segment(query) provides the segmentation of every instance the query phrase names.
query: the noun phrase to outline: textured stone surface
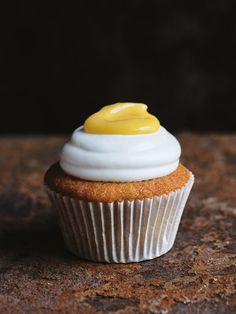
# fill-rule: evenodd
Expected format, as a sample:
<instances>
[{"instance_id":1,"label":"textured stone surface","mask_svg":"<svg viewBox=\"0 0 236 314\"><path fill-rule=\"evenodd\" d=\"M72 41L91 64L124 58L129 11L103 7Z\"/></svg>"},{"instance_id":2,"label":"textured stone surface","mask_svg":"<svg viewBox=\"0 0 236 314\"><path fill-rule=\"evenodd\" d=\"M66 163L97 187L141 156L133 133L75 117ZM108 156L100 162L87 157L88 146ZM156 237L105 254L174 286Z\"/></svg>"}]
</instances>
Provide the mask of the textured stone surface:
<instances>
[{"instance_id":1,"label":"textured stone surface","mask_svg":"<svg viewBox=\"0 0 236 314\"><path fill-rule=\"evenodd\" d=\"M0 313L121 313L236 313L236 307L236 135L195 135L187 133L179 135L183 150L183 163L196 174L196 182L185 210L175 244L172 250L164 256L154 260L141 263L122 265L97 264L79 260L66 250L48 200L42 185L43 174L49 165L56 160L64 138L29 137L23 138L0 138L0 145L0 278Z\"/></svg>"}]
</instances>

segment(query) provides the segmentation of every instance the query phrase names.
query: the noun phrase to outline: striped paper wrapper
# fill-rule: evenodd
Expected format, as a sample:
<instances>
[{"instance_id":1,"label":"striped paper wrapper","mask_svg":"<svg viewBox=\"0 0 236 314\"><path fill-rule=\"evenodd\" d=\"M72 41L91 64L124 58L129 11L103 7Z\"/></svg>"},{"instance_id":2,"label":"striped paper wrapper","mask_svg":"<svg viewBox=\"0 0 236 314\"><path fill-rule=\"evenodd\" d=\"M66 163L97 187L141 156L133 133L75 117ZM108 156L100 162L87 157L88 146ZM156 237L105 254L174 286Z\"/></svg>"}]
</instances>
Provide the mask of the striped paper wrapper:
<instances>
[{"instance_id":1,"label":"striped paper wrapper","mask_svg":"<svg viewBox=\"0 0 236 314\"><path fill-rule=\"evenodd\" d=\"M47 188L48 193L54 207L55 207L65 243L69 250L76 255L84 259L98 262L119 263L137 262L151 259L161 256L170 250L173 246L180 221L183 211L185 205L194 181L194 176L190 172L190 179L184 187L168 194L140 200L129 200L110 202L91 202L63 196Z\"/></svg>"}]
</instances>

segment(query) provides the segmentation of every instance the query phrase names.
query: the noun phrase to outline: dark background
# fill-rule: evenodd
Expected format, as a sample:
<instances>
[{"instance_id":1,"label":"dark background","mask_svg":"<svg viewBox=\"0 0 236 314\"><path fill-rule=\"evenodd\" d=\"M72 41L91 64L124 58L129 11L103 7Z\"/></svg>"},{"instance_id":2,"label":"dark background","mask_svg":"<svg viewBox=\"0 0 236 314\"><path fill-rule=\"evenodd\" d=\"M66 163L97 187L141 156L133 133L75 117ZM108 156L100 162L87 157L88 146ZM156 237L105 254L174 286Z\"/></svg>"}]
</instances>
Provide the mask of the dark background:
<instances>
[{"instance_id":1,"label":"dark background","mask_svg":"<svg viewBox=\"0 0 236 314\"><path fill-rule=\"evenodd\" d=\"M213 131L235 131L236 101L235 87L236 79L236 1L172 1L168 0L86 1L77 1L77 6L72 6L70 2L46 1L19 1L1 10L2 17L1 36L1 64L0 79L1 114L0 133L61 133L70 132L82 123L86 117L104 105L120 101L133 101L144 102L149 105L149 111L157 115L163 125L173 131L180 130Z\"/></svg>"}]
</instances>

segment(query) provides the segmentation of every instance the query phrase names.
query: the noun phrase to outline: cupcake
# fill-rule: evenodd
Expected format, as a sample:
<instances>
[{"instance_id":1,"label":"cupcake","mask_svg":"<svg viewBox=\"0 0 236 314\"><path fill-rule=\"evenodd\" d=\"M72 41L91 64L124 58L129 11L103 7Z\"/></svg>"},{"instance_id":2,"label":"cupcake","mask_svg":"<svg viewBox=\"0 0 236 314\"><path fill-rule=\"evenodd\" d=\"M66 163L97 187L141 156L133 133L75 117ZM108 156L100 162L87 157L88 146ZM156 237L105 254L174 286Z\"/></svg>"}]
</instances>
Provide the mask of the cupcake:
<instances>
[{"instance_id":1,"label":"cupcake","mask_svg":"<svg viewBox=\"0 0 236 314\"><path fill-rule=\"evenodd\" d=\"M84 125L74 131L71 138L62 149L60 161L50 167L45 176L45 184L52 203L56 210L65 243L70 251L81 258L93 261L115 263L137 262L158 257L169 251L173 246L184 207L194 181L193 174L179 162L181 150L178 140L164 128L156 117L148 113L146 105L137 103L118 103L104 107L85 121Z\"/></svg>"}]
</instances>

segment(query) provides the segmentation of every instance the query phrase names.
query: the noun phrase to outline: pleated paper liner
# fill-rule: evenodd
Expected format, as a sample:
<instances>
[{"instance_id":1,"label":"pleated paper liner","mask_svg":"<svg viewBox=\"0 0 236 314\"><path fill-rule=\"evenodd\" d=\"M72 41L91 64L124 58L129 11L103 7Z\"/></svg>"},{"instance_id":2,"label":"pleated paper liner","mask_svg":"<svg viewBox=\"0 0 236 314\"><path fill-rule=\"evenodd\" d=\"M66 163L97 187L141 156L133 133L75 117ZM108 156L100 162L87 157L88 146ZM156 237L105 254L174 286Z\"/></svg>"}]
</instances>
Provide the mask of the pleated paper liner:
<instances>
[{"instance_id":1,"label":"pleated paper liner","mask_svg":"<svg viewBox=\"0 0 236 314\"><path fill-rule=\"evenodd\" d=\"M174 243L176 235L184 208L191 189L194 182L194 176L190 172L190 179L184 187L166 195L158 196L141 200L123 201L117 201L109 203L101 202L91 202L63 196L47 188L48 193L53 205L56 209L64 240L69 250L76 255L82 258L92 261L114 263L120 263L137 262L151 259L161 256L171 249Z\"/></svg>"}]
</instances>

